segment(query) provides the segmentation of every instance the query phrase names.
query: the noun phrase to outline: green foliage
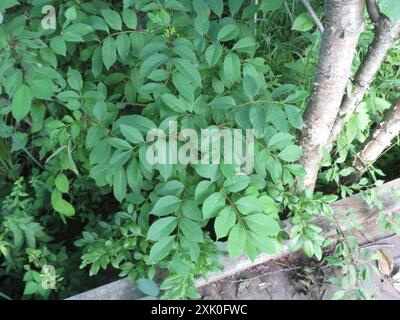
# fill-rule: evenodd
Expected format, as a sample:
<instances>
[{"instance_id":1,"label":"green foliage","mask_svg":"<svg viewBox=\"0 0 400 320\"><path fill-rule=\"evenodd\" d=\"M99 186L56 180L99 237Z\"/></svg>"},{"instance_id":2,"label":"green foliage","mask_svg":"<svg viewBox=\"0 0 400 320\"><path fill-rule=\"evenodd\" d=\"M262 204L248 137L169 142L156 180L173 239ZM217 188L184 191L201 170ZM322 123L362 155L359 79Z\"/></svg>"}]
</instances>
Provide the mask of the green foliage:
<instances>
[{"instance_id":1,"label":"green foliage","mask_svg":"<svg viewBox=\"0 0 400 320\"><path fill-rule=\"evenodd\" d=\"M380 9L382 13L388 17L394 22L398 22L400 19L400 4L398 1L394 0L379 0L378 4Z\"/></svg>"},{"instance_id":2,"label":"green foliage","mask_svg":"<svg viewBox=\"0 0 400 320\"><path fill-rule=\"evenodd\" d=\"M292 29L294 30L303 32L308 31L312 29L314 25L314 23L308 13L303 13L296 17L296 18L293 23L293 25Z\"/></svg>"},{"instance_id":3,"label":"green foliage","mask_svg":"<svg viewBox=\"0 0 400 320\"><path fill-rule=\"evenodd\" d=\"M161 1L157 4L150 1L130 2L122 7L99 1L96 6L88 3L59 4L56 30L43 30L40 24L40 5L21 4L32 11L31 19L12 27L20 18L18 7L5 13L1 33L2 72L0 84L9 100L4 100L1 111L3 118L11 113L15 120L26 125L18 126L11 120L6 121L15 134L23 134L24 140L48 177L47 187L43 192L49 201L46 205L46 212L54 210L62 223L71 224L70 219L75 216L87 224L82 239L74 242L84 249L81 268L90 267L89 274L93 276L110 265L121 271L121 276L153 278L156 268L167 268L171 276L178 274L185 287L196 277L216 268L218 252L211 238L214 228L208 229L209 220L215 221L218 236L228 238L228 250L235 256L245 251L254 259L259 252L265 251L264 240L274 242L274 249L279 247L277 236L280 231L275 200L267 197L263 189L272 176L289 188L294 186L294 175L291 162L297 160L300 154L290 139L270 149L266 147L269 140L283 129L288 134L300 125L295 108L273 98L265 85L265 77L269 69L261 57L255 57L257 45L253 33L252 14L246 11L243 1ZM255 128L259 141L257 145L257 172L248 177L235 175L233 167L225 166L179 165L150 166L144 157L151 144L144 141L145 133L172 118L177 119L180 126L199 130L215 125L229 124L230 128ZM92 179L95 194L112 195L117 201L109 210L112 217L89 219L79 202L75 186L80 176ZM37 286L30 281L25 294L36 292ZM178 293L194 295L191 288ZM147 15L147 22L143 21L138 13ZM21 170L30 163L22 162Z\"/></svg>"},{"instance_id":4,"label":"green foliage","mask_svg":"<svg viewBox=\"0 0 400 320\"><path fill-rule=\"evenodd\" d=\"M283 0L263 0L258 5L246 0L206 0L152 1L148 0L115 2L97 0L92 2L50 0L56 8L56 30L43 30L42 25L42 1L3 1L0 5L0 171L2 209L0 217L0 270L9 280L13 274L23 275L14 280L18 285L11 289L8 281L0 282L0 290L13 297L65 297L95 285L85 275L99 279L108 274L131 278L148 297L170 299L199 298L194 280L221 268L221 257L227 253L233 258L245 253L253 260L262 252L277 253L290 235L293 249L303 248L306 254L321 260L327 241L312 221L319 215L332 216L329 196L295 192L296 184L306 173L296 162L301 156L301 150L295 143L296 134L303 124L301 116L310 87L320 35L311 33L313 25L302 9L293 4L293 13ZM212 165L175 164L150 165L145 154L154 144L144 139L151 129L167 127L169 120L176 120L180 128L189 128L198 131L213 127L255 130L255 171L248 176L235 174L235 166L226 164ZM342 165L352 143L363 140L372 118L369 111L360 108L348 124L345 135L345 151L340 151L342 161L335 159L326 164L334 173L322 172L328 184L349 173ZM288 211L293 225L289 236L283 229L282 213ZM157 286L154 279L159 269L164 269L166 278ZM54 281L52 289L43 289L42 279ZM343 195L350 194L352 188L341 186ZM47 265L54 266L55 274L47 274ZM305 33L290 32L290 26ZM253 23L256 12L260 21ZM227 241L226 247L216 240Z\"/></svg>"}]
</instances>

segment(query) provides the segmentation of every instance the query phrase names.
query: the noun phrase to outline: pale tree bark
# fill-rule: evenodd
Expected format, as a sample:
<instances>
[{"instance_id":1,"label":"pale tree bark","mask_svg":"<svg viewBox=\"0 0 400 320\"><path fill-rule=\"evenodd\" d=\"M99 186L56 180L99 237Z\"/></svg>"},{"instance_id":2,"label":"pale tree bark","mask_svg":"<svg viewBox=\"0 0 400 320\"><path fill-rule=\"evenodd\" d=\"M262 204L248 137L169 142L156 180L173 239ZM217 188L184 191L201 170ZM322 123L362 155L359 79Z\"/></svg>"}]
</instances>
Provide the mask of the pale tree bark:
<instances>
[{"instance_id":1,"label":"pale tree bark","mask_svg":"<svg viewBox=\"0 0 400 320\"><path fill-rule=\"evenodd\" d=\"M346 116L353 113L357 107L363 100L366 93L384 61L391 46L398 38L400 31L400 21L394 25L386 16L379 16L379 18L376 25L374 38L363 61L357 71L353 85L354 89L352 93L347 93L342 102L338 115L336 119L326 146L328 152L332 151L333 145L344 126ZM377 9L369 4L371 19L376 20Z\"/></svg>"},{"instance_id":2,"label":"pale tree bark","mask_svg":"<svg viewBox=\"0 0 400 320\"><path fill-rule=\"evenodd\" d=\"M365 173L369 166L375 162L391 144L393 139L400 134L400 99L386 112L381 124L375 129L370 137L362 146L359 152L353 157L352 163L357 171L352 180L356 177Z\"/></svg>"},{"instance_id":3,"label":"pale tree bark","mask_svg":"<svg viewBox=\"0 0 400 320\"><path fill-rule=\"evenodd\" d=\"M351 75L351 67L359 36L363 28L363 14L365 6L365 0L326 0L326 11L325 30L323 36L316 76L312 92L304 116L304 126L299 140L303 150L303 155L300 162L305 167L307 174L300 187L314 189L320 164L323 158L322 148L326 145L343 97L347 83Z\"/></svg>"}]
</instances>

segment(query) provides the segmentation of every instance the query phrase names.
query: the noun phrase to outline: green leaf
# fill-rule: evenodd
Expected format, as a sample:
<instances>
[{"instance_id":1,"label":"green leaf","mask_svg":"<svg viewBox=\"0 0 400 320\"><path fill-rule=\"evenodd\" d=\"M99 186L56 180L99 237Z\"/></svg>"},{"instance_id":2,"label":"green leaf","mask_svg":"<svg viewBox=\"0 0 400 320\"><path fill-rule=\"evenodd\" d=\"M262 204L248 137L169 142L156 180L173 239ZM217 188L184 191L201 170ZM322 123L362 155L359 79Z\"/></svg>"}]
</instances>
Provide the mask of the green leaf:
<instances>
[{"instance_id":1,"label":"green leaf","mask_svg":"<svg viewBox=\"0 0 400 320\"><path fill-rule=\"evenodd\" d=\"M116 41L111 37L107 37L102 46L102 55L104 66L105 66L108 71L114 63L115 63L117 59L116 52Z\"/></svg>"},{"instance_id":2,"label":"green leaf","mask_svg":"<svg viewBox=\"0 0 400 320\"><path fill-rule=\"evenodd\" d=\"M195 30L200 34L198 35L204 36L208 31L210 26L210 22L207 16L197 16L194 20L194 24Z\"/></svg>"},{"instance_id":3,"label":"green leaf","mask_svg":"<svg viewBox=\"0 0 400 320\"><path fill-rule=\"evenodd\" d=\"M255 105L255 106L250 107L249 114L249 118L252 125L254 129L254 133L256 137L257 138L261 138L265 135L266 123L266 114L264 108L259 105Z\"/></svg>"},{"instance_id":4,"label":"green leaf","mask_svg":"<svg viewBox=\"0 0 400 320\"><path fill-rule=\"evenodd\" d=\"M134 5L134 4L136 0L123 0L123 7L124 9L128 8L133 5Z\"/></svg>"},{"instance_id":5,"label":"green leaf","mask_svg":"<svg viewBox=\"0 0 400 320\"><path fill-rule=\"evenodd\" d=\"M248 176L242 175L235 175L226 180L223 185L225 191L230 192L238 192L244 190L248 186L250 182L250 178Z\"/></svg>"},{"instance_id":6,"label":"green leaf","mask_svg":"<svg viewBox=\"0 0 400 320\"><path fill-rule=\"evenodd\" d=\"M25 287L23 295L31 295L37 293L39 290L39 284L35 282L31 281L29 283L28 281Z\"/></svg>"},{"instance_id":7,"label":"green leaf","mask_svg":"<svg viewBox=\"0 0 400 320\"><path fill-rule=\"evenodd\" d=\"M232 207L230 206L225 208L218 214L218 215L215 220L214 224L214 228L217 238L218 239L222 238L228 235L231 228L235 225L236 221L236 215Z\"/></svg>"},{"instance_id":8,"label":"green leaf","mask_svg":"<svg viewBox=\"0 0 400 320\"><path fill-rule=\"evenodd\" d=\"M262 0L260 7L260 10L265 11L275 11L281 7L283 3L283 0Z\"/></svg>"},{"instance_id":9,"label":"green leaf","mask_svg":"<svg viewBox=\"0 0 400 320\"><path fill-rule=\"evenodd\" d=\"M197 186L195 192L195 201L199 204L200 204L204 203L205 199L211 194L215 191L215 185L213 182L209 181L201 181Z\"/></svg>"},{"instance_id":10,"label":"green leaf","mask_svg":"<svg viewBox=\"0 0 400 320\"><path fill-rule=\"evenodd\" d=\"M75 163L72 156L72 147L71 140L68 145L67 152L66 164L66 168L71 170L72 171L77 175L79 175L79 172Z\"/></svg>"},{"instance_id":11,"label":"green leaf","mask_svg":"<svg viewBox=\"0 0 400 320\"><path fill-rule=\"evenodd\" d=\"M264 207L263 211L268 214L277 214L279 210L277 205L275 201L270 197L266 195L264 195L260 197L259 200L263 203Z\"/></svg>"},{"instance_id":12,"label":"green leaf","mask_svg":"<svg viewBox=\"0 0 400 320\"><path fill-rule=\"evenodd\" d=\"M262 202L254 196L245 196L236 201L235 204L238 210L243 214L247 215L253 213L258 213L263 212L264 208L264 206Z\"/></svg>"},{"instance_id":13,"label":"green leaf","mask_svg":"<svg viewBox=\"0 0 400 320\"><path fill-rule=\"evenodd\" d=\"M77 101L79 98L79 94L74 91L70 90L68 90L66 91L61 92L57 95L57 99L63 102L68 102L68 101L76 99Z\"/></svg>"},{"instance_id":14,"label":"green leaf","mask_svg":"<svg viewBox=\"0 0 400 320\"><path fill-rule=\"evenodd\" d=\"M126 170L127 179L129 187L135 192L139 192L142 184L143 178L140 170L139 165L136 159L132 159L129 164Z\"/></svg>"},{"instance_id":15,"label":"green leaf","mask_svg":"<svg viewBox=\"0 0 400 320\"><path fill-rule=\"evenodd\" d=\"M175 87L178 91L182 97L189 101L193 102L194 100L194 89L189 80L184 77L183 75L178 72L174 72L172 76L172 81Z\"/></svg>"},{"instance_id":16,"label":"green leaf","mask_svg":"<svg viewBox=\"0 0 400 320\"><path fill-rule=\"evenodd\" d=\"M104 9L100 11L102 12L101 13L107 23L112 29L120 31L122 30L122 21L120 16L119 13L110 9Z\"/></svg>"},{"instance_id":17,"label":"green leaf","mask_svg":"<svg viewBox=\"0 0 400 320\"><path fill-rule=\"evenodd\" d=\"M77 18L77 14L75 6L71 6L73 7L68 8L65 12L64 14L66 19L69 21L72 21L76 19Z\"/></svg>"},{"instance_id":18,"label":"green leaf","mask_svg":"<svg viewBox=\"0 0 400 320\"><path fill-rule=\"evenodd\" d=\"M231 23L222 27L218 33L217 38L217 40L222 42L225 41L229 41L235 39L239 34L239 29L237 25L233 23Z\"/></svg>"},{"instance_id":19,"label":"green leaf","mask_svg":"<svg viewBox=\"0 0 400 320\"><path fill-rule=\"evenodd\" d=\"M271 216L266 214L258 213L259 214L254 214L244 217L244 220L249 228L251 230L261 235L274 236L275 236L279 233L281 229L278 222Z\"/></svg>"},{"instance_id":20,"label":"green leaf","mask_svg":"<svg viewBox=\"0 0 400 320\"><path fill-rule=\"evenodd\" d=\"M139 163L136 159L132 159L129 163L128 167L126 169L126 175L128 182L129 187L135 192L137 193L139 192L142 185L143 179L142 173L139 167Z\"/></svg>"},{"instance_id":21,"label":"green leaf","mask_svg":"<svg viewBox=\"0 0 400 320\"><path fill-rule=\"evenodd\" d=\"M63 36L62 36L65 41L72 42L82 42L84 41L82 37L94 31L94 29L90 26L86 24L82 23L75 23L71 25L70 25L64 29Z\"/></svg>"},{"instance_id":22,"label":"green leaf","mask_svg":"<svg viewBox=\"0 0 400 320\"><path fill-rule=\"evenodd\" d=\"M222 46L218 43L213 43L215 44L212 44L206 49L205 54L205 58L207 62L209 67L211 67L217 64L223 52L223 50Z\"/></svg>"},{"instance_id":23,"label":"green leaf","mask_svg":"<svg viewBox=\"0 0 400 320\"><path fill-rule=\"evenodd\" d=\"M123 166L125 163L129 161L132 156L132 150L124 151L120 150L116 150L112 157L110 158L109 163L110 166L119 167Z\"/></svg>"},{"instance_id":24,"label":"green leaf","mask_svg":"<svg viewBox=\"0 0 400 320\"><path fill-rule=\"evenodd\" d=\"M181 200L175 196L169 195L168 195L159 199L155 204L152 210L150 211L155 215L160 216L164 216L179 211L179 210L181 206Z\"/></svg>"},{"instance_id":25,"label":"green leaf","mask_svg":"<svg viewBox=\"0 0 400 320\"><path fill-rule=\"evenodd\" d=\"M274 104L268 106L266 110L267 114L267 120L272 123L273 126L280 131L287 132L290 130L289 124L287 120L286 119L286 115L282 109L278 106Z\"/></svg>"},{"instance_id":26,"label":"green leaf","mask_svg":"<svg viewBox=\"0 0 400 320\"><path fill-rule=\"evenodd\" d=\"M296 106L290 105L285 105L285 112L289 122L294 128L301 129L303 125L303 120L299 110Z\"/></svg>"},{"instance_id":27,"label":"green leaf","mask_svg":"<svg viewBox=\"0 0 400 320\"><path fill-rule=\"evenodd\" d=\"M70 203L69 203L63 199L61 193L57 190L53 190L52 194L51 195L51 202L53 207L55 211L63 215L63 216L70 217L75 215L75 210Z\"/></svg>"},{"instance_id":28,"label":"green leaf","mask_svg":"<svg viewBox=\"0 0 400 320\"><path fill-rule=\"evenodd\" d=\"M67 76L67 81L70 87L74 90L79 91L81 90L83 86L83 82L81 74L77 70L69 69Z\"/></svg>"},{"instance_id":29,"label":"green leaf","mask_svg":"<svg viewBox=\"0 0 400 320\"><path fill-rule=\"evenodd\" d=\"M118 35L116 41L116 45L117 51L119 55L123 60L127 58L129 54L131 45L131 42L129 37L127 34L123 33L123 34Z\"/></svg>"},{"instance_id":30,"label":"green leaf","mask_svg":"<svg viewBox=\"0 0 400 320\"><path fill-rule=\"evenodd\" d=\"M390 18L393 23L397 23L400 19L400 1L396 0L379 0L378 4L379 4L380 11L385 15Z\"/></svg>"},{"instance_id":31,"label":"green leaf","mask_svg":"<svg viewBox=\"0 0 400 320\"><path fill-rule=\"evenodd\" d=\"M243 80L243 87L244 91L248 98L252 100L258 93L259 91L257 83L257 80L253 77L249 75L245 75L244 79Z\"/></svg>"},{"instance_id":32,"label":"green leaf","mask_svg":"<svg viewBox=\"0 0 400 320\"><path fill-rule=\"evenodd\" d=\"M169 236L155 243L152 247L150 251L149 258L149 262L156 262L164 259L170 252L174 244L175 236Z\"/></svg>"},{"instance_id":33,"label":"green leaf","mask_svg":"<svg viewBox=\"0 0 400 320\"><path fill-rule=\"evenodd\" d=\"M313 28L314 24L313 20L310 18L309 14L305 12L296 17L296 18L293 23L292 30L303 32L311 30Z\"/></svg>"},{"instance_id":34,"label":"green leaf","mask_svg":"<svg viewBox=\"0 0 400 320\"><path fill-rule=\"evenodd\" d=\"M208 5L205 1L201 0L193 0L192 2L193 8L197 15L207 19L207 21L210 14L210 9Z\"/></svg>"},{"instance_id":35,"label":"green leaf","mask_svg":"<svg viewBox=\"0 0 400 320\"><path fill-rule=\"evenodd\" d=\"M217 192L215 192L206 198L202 207L203 217L204 220L208 219L213 218L225 207L225 198L221 193Z\"/></svg>"},{"instance_id":36,"label":"green leaf","mask_svg":"<svg viewBox=\"0 0 400 320\"><path fill-rule=\"evenodd\" d=\"M116 138L108 138L107 141L110 145L119 150L131 150L132 148L132 146L126 141L122 139Z\"/></svg>"},{"instance_id":37,"label":"green leaf","mask_svg":"<svg viewBox=\"0 0 400 320\"><path fill-rule=\"evenodd\" d=\"M137 287L140 291L149 296L156 297L159 295L159 289L156 283L149 279L141 278L142 279L138 279L136 282Z\"/></svg>"},{"instance_id":38,"label":"green leaf","mask_svg":"<svg viewBox=\"0 0 400 320\"><path fill-rule=\"evenodd\" d=\"M37 80L32 80L29 85L32 93L35 98L45 100L51 100L54 93L54 92L58 90L58 87L54 85L53 81L42 79L35 79Z\"/></svg>"},{"instance_id":39,"label":"green leaf","mask_svg":"<svg viewBox=\"0 0 400 320\"><path fill-rule=\"evenodd\" d=\"M173 110L178 113L185 113L188 108L188 104L182 99L178 98L171 94L167 93L161 96L161 98L167 106Z\"/></svg>"},{"instance_id":40,"label":"green leaf","mask_svg":"<svg viewBox=\"0 0 400 320\"><path fill-rule=\"evenodd\" d=\"M345 177L350 175L351 173L355 172L355 169L351 167L347 168L342 169L339 173L341 177L342 176Z\"/></svg>"},{"instance_id":41,"label":"green leaf","mask_svg":"<svg viewBox=\"0 0 400 320\"><path fill-rule=\"evenodd\" d=\"M279 158L287 162L293 162L299 160L302 154L302 151L300 147L296 145L291 145L286 147L278 154L278 156Z\"/></svg>"},{"instance_id":42,"label":"green leaf","mask_svg":"<svg viewBox=\"0 0 400 320\"><path fill-rule=\"evenodd\" d=\"M228 5L229 3L229 10L231 14L231 16L233 16L237 13L239 12L240 8L242 5L244 1L245 0L229 0Z\"/></svg>"},{"instance_id":43,"label":"green leaf","mask_svg":"<svg viewBox=\"0 0 400 320\"><path fill-rule=\"evenodd\" d=\"M103 65L102 55L102 51L100 47L97 47L94 51L92 57L92 73L95 78L96 78L102 73Z\"/></svg>"},{"instance_id":44,"label":"green leaf","mask_svg":"<svg viewBox=\"0 0 400 320\"><path fill-rule=\"evenodd\" d=\"M182 232L186 237L192 241L197 242L202 242L203 240L203 232L199 225L191 220L186 218L184 218L180 220L179 227Z\"/></svg>"},{"instance_id":45,"label":"green leaf","mask_svg":"<svg viewBox=\"0 0 400 320\"><path fill-rule=\"evenodd\" d=\"M268 148L272 149L273 150L277 149L281 149L289 145L291 145L294 138L293 136L287 133L279 132L272 136L268 142Z\"/></svg>"},{"instance_id":46,"label":"green leaf","mask_svg":"<svg viewBox=\"0 0 400 320\"><path fill-rule=\"evenodd\" d=\"M173 52L180 56L182 58L190 61L193 63L197 63L197 57L192 48L188 43L181 41L183 42L176 42L173 48Z\"/></svg>"},{"instance_id":47,"label":"green leaf","mask_svg":"<svg viewBox=\"0 0 400 320\"><path fill-rule=\"evenodd\" d=\"M164 217L166 218L161 218L154 222L150 227L147 234L147 240L157 241L169 236L171 233L176 228L178 221L176 217Z\"/></svg>"},{"instance_id":48,"label":"green leaf","mask_svg":"<svg viewBox=\"0 0 400 320\"><path fill-rule=\"evenodd\" d=\"M256 43L253 37L246 37L241 39L233 46L232 50L234 50L238 52L246 53L250 53L254 51L256 47Z\"/></svg>"},{"instance_id":49,"label":"green leaf","mask_svg":"<svg viewBox=\"0 0 400 320\"><path fill-rule=\"evenodd\" d=\"M140 115L128 115L130 116L125 116L121 117L118 121L118 124L123 124L130 125L136 128L140 131L144 133L146 133L151 130L157 128L153 121L148 118L144 117Z\"/></svg>"},{"instance_id":50,"label":"green leaf","mask_svg":"<svg viewBox=\"0 0 400 320\"><path fill-rule=\"evenodd\" d=\"M236 224L232 229L229 234L228 239L228 246L227 244L229 254L231 258L234 258L240 256L243 252L245 248L246 240L246 232L245 227L241 224Z\"/></svg>"},{"instance_id":51,"label":"green leaf","mask_svg":"<svg viewBox=\"0 0 400 320\"><path fill-rule=\"evenodd\" d=\"M236 81L240 78L240 66L241 66L240 62L240 58L234 53L229 53L225 58L223 67L225 76L230 83L232 83Z\"/></svg>"},{"instance_id":52,"label":"green leaf","mask_svg":"<svg viewBox=\"0 0 400 320\"><path fill-rule=\"evenodd\" d=\"M202 214L198 206L195 201L191 200L187 200L183 202L182 209L183 216L188 218L192 220L201 222L203 221L202 216Z\"/></svg>"},{"instance_id":53,"label":"green leaf","mask_svg":"<svg viewBox=\"0 0 400 320\"><path fill-rule=\"evenodd\" d=\"M168 56L164 54L156 53L147 58L143 63L141 67L139 72L141 76L145 77L152 73L152 72L167 61L169 57Z\"/></svg>"},{"instance_id":54,"label":"green leaf","mask_svg":"<svg viewBox=\"0 0 400 320\"><path fill-rule=\"evenodd\" d=\"M224 1L222 0L207 0L207 2L212 11L219 17L221 17L223 12L224 5Z\"/></svg>"},{"instance_id":55,"label":"green leaf","mask_svg":"<svg viewBox=\"0 0 400 320\"><path fill-rule=\"evenodd\" d=\"M224 110L228 110L234 108L236 105L236 103L233 97L229 96L224 96L222 97L217 97L213 99L210 103L211 107L214 109Z\"/></svg>"},{"instance_id":56,"label":"green leaf","mask_svg":"<svg viewBox=\"0 0 400 320\"><path fill-rule=\"evenodd\" d=\"M132 143L137 144L144 142L144 139L142 135L139 130L131 126L125 125L120 125L120 128L121 132L128 141Z\"/></svg>"},{"instance_id":57,"label":"green leaf","mask_svg":"<svg viewBox=\"0 0 400 320\"><path fill-rule=\"evenodd\" d=\"M305 240L303 244L303 250L304 252L308 257L312 257L314 254L314 246L312 241L310 240Z\"/></svg>"},{"instance_id":58,"label":"green leaf","mask_svg":"<svg viewBox=\"0 0 400 320\"><path fill-rule=\"evenodd\" d=\"M130 29L135 30L137 26L137 17L136 12L130 9L124 9L122 13L123 20L126 26Z\"/></svg>"},{"instance_id":59,"label":"green leaf","mask_svg":"<svg viewBox=\"0 0 400 320\"><path fill-rule=\"evenodd\" d=\"M17 0L2 0L0 4L0 11L4 11L6 9L16 6L20 4Z\"/></svg>"},{"instance_id":60,"label":"green leaf","mask_svg":"<svg viewBox=\"0 0 400 320\"><path fill-rule=\"evenodd\" d=\"M59 55L66 56L66 51L67 49L66 44L63 38L59 36L55 36L57 37L52 37L50 41L50 47L53 51L55 53Z\"/></svg>"},{"instance_id":61,"label":"green leaf","mask_svg":"<svg viewBox=\"0 0 400 320\"><path fill-rule=\"evenodd\" d=\"M199 87L203 86L202 85L202 82L200 74L198 70L190 61L184 59L178 58L174 58L173 62L175 66L181 73L184 77L190 80L194 84Z\"/></svg>"},{"instance_id":62,"label":"green leaf","mask_svg":"<svg viewBox=\"0 0 400 320\"><path fill-rule=\"evenodd\" d=\"M15 94L12 101L11 108L13 116L15 120L19 121L25 118L26 115L30 112L32 101L32 96L31 89L26 85L22 85Z\"/></svg>"},{"instance_id":63,"label":"green leaf","mask_svg":"<svg viewBox=\"0 0 400 320\"><path fill-rule=\"evenodd\" d=\"M163 184L159 184L157 187L156 191L158 195L178 195L182 192L185 187L182 182L175 180L171 180L173 181L169 181Z\"/></svg>"},{"instance_id":64,"label":"green leaf","mask_svg":"<svg viewBox=\"0 0 400 320\"><path fill-rule=\"evenodd\" d=\"M104 121L107 115L107 107L105 102L103 101L98 101L93 108L93 113L96 119L100 122Z\"/></svg>"},{"instance_id":65,"label":"green leaf","mask_svg":"<svg viewBox=\"0 0 400 320\"><path fill-rule=\"evenodd\" d=\"M69 183L68 179L64 174L60 173L59 173L56 178L55 180L55 184L58 190L63 193L68 193L69 189Z\"/></svg>"},{"instance_id":66,"label":"green leaf","mask_svg":"<svg viewBox=\"0 0 400 320\"><path fill-rule=\"evenodd\" d=\"M125 199L127 191L127 180L126 173L124 168L121 168L117 170L118 171L114 174L113 185L113 192L116 199L120 202L121 202Z\"/></svg>"},{"instance_id":67,"label":"green leaf","mask_svg":"<svg viewBox=\"0 0 400 320\"><path fill-rule=\"evenodd\" d=\"M249 239L250 236L252 241L253 239L253 245L263 252L265 252L269 254L274 254L278 252L279 252L279 244L276 240L271 238L267 236L261 235L250 230L247 234Z\"/></svg>"},{"instance_id":68,"label":"green leaf","mask_svg":"<svg viewBox=\"0 0 400 320\"><path fill-rule=\"evenodd\" d=\"M219 79L220 78L214 77L212 79L212 84L211 82L212 87L215 92L215 93L219 94L223 94L225 90L225 86L224 82Z\"/></svg>"}]
</instances>

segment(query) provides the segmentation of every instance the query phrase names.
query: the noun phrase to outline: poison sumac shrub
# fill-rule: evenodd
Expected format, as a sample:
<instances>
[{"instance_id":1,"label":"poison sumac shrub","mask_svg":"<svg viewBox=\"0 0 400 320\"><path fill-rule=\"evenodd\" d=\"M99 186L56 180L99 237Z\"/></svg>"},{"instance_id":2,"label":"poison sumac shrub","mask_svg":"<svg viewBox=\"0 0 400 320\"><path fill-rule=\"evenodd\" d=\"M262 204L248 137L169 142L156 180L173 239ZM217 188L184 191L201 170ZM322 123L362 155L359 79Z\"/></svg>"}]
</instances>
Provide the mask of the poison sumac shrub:
<instances>
[{"instance_id":1,"label":"poison sumac shrub","mask_svg":"<svg viewBox=\"0 0 400 320\"><path fill-rule=\"evenodd\" d=\"M167 269L167 277L161 285L167 298L196 298L194 279L218 268L225 249L214 240L227 238L227 249L231 257L237 257L245 251L252 260L261 252L276 253L286 237L277 214L287 205L294 211L300 205L308 212L327 211L325 202L333 200L320 198L315 204L309 194L302 201L291 191L296 179L304 175L302 167L294 163L301 156L301 150L294 142L294 132L303 125L299 111L285 95L285 86L269 90L266 83L274 76L262 57L256 54L257 44L254 34L254 14L260 8L251 1L235 0L136 0L112 1L2 0L0 6L0 94L1 176L3 204L0 221L1 278L5 292L21 277L14 275L24 270L25 295L49 296L55 286L61 296L80 290L79 283L84 277L77 264L77 258L81 254L81 268L88 266L90 275L97 275L100 269L114 268L132 279L153 278L158 268ZM155 128L166 128L173 119L180 128L196 129L217 128L255 129L255 171L249 175L236 175L235 166L228 164L167 164L150 165L145 154L154 142L145 141L146 132ZM308 254L321 256L321 239L314 236L322 230L309 229L313 237L303 242L304 226L303 222L294 232L296 249L303 245ZM49 286L43 287L43 278Z\"/></svg>"}]
</instances>

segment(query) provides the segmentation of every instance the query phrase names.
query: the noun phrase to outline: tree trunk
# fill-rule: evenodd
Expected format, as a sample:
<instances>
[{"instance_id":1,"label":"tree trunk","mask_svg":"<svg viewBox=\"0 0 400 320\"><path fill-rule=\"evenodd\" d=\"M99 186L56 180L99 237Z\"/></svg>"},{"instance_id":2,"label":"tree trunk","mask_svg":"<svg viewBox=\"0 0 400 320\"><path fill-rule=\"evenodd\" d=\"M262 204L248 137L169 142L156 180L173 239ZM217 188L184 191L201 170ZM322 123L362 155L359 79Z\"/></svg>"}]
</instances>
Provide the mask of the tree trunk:
<instances>
[{"instance_id":1,"label":"tree trunk","mask_svg":"<svg viewBox=\"0 0 400 320\"><path fill-rule=\"evenodd\" d=\"M308 173L301 183L303 188L314 188L318 173L320 163L323 158L322 148L326 145L330 133L339 110L348 80L351 74L352 63L360 33L363 27L363 16L365 4L365 0L326 0L326 17L323 37L314 85L304 116L304 126L300 139L303 152L301 163Z\"/></svg>"},{"instance_id":2,"label":"tree trunk","mask_svg":"<svg viewBox=\"0 0 400 320\"><path fill-rule=\"evenodd\" d=\"M352 162L357 171L357 176L361 176L368 168L368 166L375 162L390 145L392 141L400 132L400 99L386 112L384 118L378 127L373 132L370 138L363 145L361 149L354 158Z\"/></svg>"},{"instance_id":3,"label":"tree trunk","mask_svg":"<svg viewBox=\"0 0 400 320\"><path fill-rule=\"evenodd\" d=\"M343 129L345 122L345 117L355 111L357 107L362 101L366 93L385 59L389 49L398 37L400 30L400 22L393 24L386 16L380 16L375 32L374 40L371 44L364 60L360 66L356 74L354 84L354 91L351 95L347 94L344 98L329 138L326 149L330 152L337 137Z\"/></svg>"}]
</instances>

